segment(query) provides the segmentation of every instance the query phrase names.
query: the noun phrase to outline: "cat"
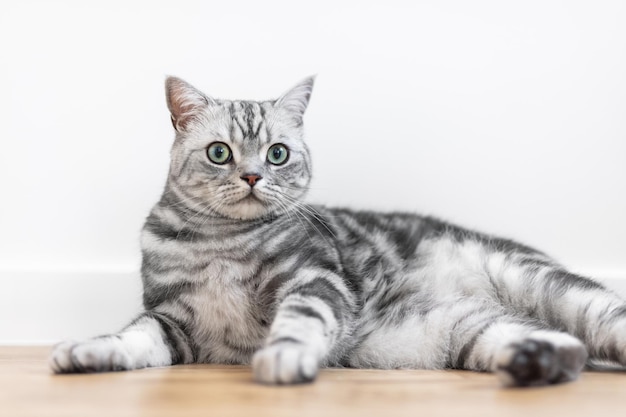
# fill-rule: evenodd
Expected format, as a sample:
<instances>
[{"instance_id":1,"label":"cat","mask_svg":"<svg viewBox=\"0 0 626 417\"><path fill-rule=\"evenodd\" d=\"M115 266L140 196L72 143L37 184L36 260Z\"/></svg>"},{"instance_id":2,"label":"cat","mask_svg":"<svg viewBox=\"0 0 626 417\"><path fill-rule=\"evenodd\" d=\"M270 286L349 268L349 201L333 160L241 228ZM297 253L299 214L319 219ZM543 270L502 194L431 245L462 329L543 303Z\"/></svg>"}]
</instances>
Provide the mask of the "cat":
<instances>
[{"instance_id":1,"label":"cat","mask_svg":"<svg viewBox=\"0 0 626 417\"><path fill-rule=\"evenodd\" d=\"M310 76L274 101L218 101L176 77L166 79L166 98L175 132L168 177L163 194L147 218L141 234L144 311L119 333L79 342L63 342L54 347L49 362L54 373L114 371L192 363L252 364L253 379L264 384L293 384L314 381L321 367L442 369L447 368L494 372L505 386L538 386L575 380L590 357L626 364L626 302L594 280L570 273L546 254L516 242L458 227L435 218L405 213L379 213L308 205L302 202L312 177L311 157L303 136L303 119L315 80Z\"/></svg>"}]
</instances>

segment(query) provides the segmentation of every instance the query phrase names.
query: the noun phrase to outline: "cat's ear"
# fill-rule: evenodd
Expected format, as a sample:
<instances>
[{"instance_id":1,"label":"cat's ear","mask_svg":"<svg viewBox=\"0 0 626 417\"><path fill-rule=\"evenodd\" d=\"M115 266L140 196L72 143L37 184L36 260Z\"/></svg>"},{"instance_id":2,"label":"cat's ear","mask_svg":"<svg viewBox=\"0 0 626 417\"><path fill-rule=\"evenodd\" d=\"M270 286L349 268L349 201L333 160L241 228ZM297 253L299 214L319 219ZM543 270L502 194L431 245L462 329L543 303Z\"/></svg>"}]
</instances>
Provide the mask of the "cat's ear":
<instances>
[{"instance_id":1,"label":"cat's ear","mask_svg":"<svg viewBox=\"0 0 626 417\"><path fill-rule=\"evenodd\" d=\"M309 102L315 80L315 76L310 76L301 81L275 101L275 105L289 111L296 116L299 121L301 121Z\"/></svg>"},{"instance_id":2,"label":"cat's ear","mask_svg":"<svg viewBox=\"0 0 626 417\"><path fill-rule=\"evenodd\" d=\"M171 116L172 123L175 129L180 132L185 130L188 126L190 121L197 115L202 108L214 103L213 99L207 96L182 79L170 76L165 81L167 103Z\"/></svg>"}]
</instances>

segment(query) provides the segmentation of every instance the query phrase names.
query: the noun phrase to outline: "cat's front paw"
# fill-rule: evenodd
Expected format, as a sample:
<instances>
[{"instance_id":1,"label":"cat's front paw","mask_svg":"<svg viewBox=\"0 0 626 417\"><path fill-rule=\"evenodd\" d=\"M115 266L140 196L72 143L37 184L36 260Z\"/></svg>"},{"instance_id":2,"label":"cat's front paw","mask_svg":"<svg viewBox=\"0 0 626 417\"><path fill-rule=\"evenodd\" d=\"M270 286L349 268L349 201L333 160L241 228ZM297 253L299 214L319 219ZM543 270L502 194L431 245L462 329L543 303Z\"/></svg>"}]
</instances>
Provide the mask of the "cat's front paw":
<instances>
[{"instance_id":1,"label":"cat's front paw","mask_svg":"<svg viewBox=\"0 0 626 417\"><path fill-rule=\"evenodd\" d=\"M73 342L69 341L63 342L55 346L50 356L49 362L50 366L54 373L82 373L116 371L128 370L133 368L131 358L123 348L119 340L114 336L98 338L82 342Z\"/></svg>"},{"instance_id":2,"label":"cat's front paw","mask_svg":"<svg viewBox=\"0 0 626 417\"><path fill-rule=\"evenodd\" d=\"M289 384L304 383L313 381L317 375L319 367L319 363L317 357L313 351L300 344L292 343L281 343L269 346L257 351L252 360L252 365L255 381L267 384Z\"/></svg>"}]
</instances>

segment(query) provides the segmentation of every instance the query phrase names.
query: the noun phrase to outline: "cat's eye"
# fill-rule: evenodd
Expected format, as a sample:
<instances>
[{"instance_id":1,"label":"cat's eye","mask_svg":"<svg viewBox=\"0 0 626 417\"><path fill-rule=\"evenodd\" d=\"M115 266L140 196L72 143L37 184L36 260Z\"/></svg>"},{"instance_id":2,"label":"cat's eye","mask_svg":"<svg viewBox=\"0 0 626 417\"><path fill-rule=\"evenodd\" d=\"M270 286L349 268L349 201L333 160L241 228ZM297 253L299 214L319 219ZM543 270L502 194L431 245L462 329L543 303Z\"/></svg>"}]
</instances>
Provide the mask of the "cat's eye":
<instances>
[{"instance_id":1,"label":"cat's eye","mask_svg":"<svg viewBox=\"0 0 626 417\"><path fill-rule=\"evenodd\" d=\"M229 162L232 158L232 153L229 147L225 143L219 142L213 142L207 149L207 156L213 163L218 164L225 164Z\"/></svg>"},{"instance_id":2,"label":"cat's eye","mask_svg":"<svg viewBox=\"0 0 626 417\"><path fill-rule=\"evenodd\" d=\"M289 154L288 150L286 146L282 144L275 144L270 147L268 151L267 160L271 163L275 165L282 165L287 161Z\"/></svg>"}]
</instances>

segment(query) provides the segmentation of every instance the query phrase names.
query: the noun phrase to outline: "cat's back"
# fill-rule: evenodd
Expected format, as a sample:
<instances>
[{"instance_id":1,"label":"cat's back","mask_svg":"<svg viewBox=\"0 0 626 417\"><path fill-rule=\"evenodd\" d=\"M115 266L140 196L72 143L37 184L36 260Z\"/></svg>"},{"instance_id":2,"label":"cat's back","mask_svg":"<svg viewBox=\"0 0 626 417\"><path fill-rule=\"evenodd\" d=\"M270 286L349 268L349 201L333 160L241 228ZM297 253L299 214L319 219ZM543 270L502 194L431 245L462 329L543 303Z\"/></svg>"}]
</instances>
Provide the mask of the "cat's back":
<instances>
[{"instance_id":1,"label":"cat's back","mask_svg":"<svg viewBox=\"0 0 626 417\"><path fill-rule=\"evenodd\" d=\"M370 211L358 211L341 208L323 208L318 208L325 216L332 225L337 246L342 254L344 264L348 270L363 276L376 265L383 264L386 270L393 271L404 267L407 263L415 259L416 250L421 243L435 232L435 226L430 218L411 213L393 212L389 213Z\"/></svg>"},{"instance_id":2,"label":"cat's back","mask_svg":"<svg viewBox=\"0 0 626 417\"><path fill-rule=\"evenodd\" d=\"M390 273L395 271L418 268L436 260L439 255L449 256L453 253L479 252L483 255L498 254L505 256L523 256L535 258L545 258L544 254L534 249L511 240L471 230L442 220L435 217L403 212L388 212L360 211L341 208L332 208L318 207L317 211L331 224L336 244L342 255L343 262L347 269L362 276L372 275L368 272L378 265Z\"/></svg>"}]
</instances>

